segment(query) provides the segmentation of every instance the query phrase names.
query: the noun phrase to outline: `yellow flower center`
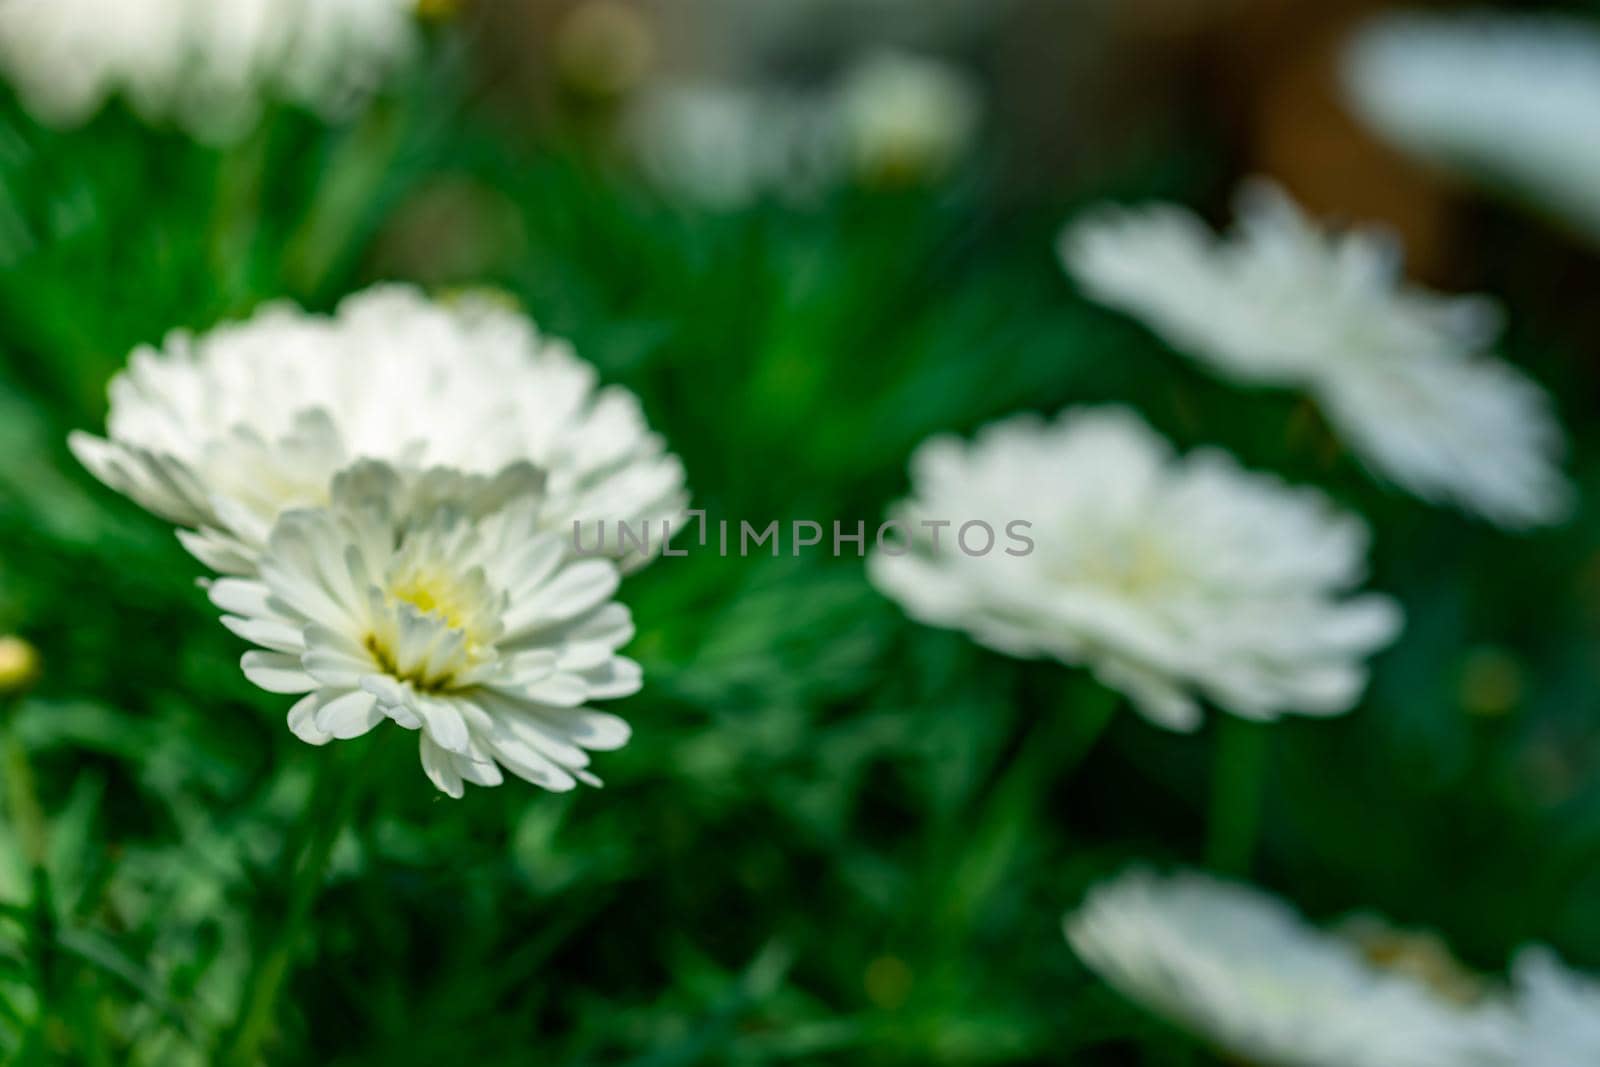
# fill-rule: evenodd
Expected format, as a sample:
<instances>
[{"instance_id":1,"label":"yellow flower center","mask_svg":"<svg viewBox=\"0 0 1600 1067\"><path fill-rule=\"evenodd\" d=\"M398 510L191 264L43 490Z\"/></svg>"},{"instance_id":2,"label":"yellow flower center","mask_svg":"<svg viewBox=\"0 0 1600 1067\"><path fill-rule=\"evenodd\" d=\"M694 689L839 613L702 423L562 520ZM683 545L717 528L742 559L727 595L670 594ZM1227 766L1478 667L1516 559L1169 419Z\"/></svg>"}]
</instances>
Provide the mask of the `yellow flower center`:
<instances>
[{"instance_id":1,"label":"yellow flower center","mask_svg":"<svg viewBox=\"0 0 1600 1067\"><path fill-rule=\"evenodd\" d=\"M1347 931L1368 963L1378 969L1407 977L1427 987L1440 996L1452 1002L1465 1005L1475 1002L1482 994L1482 983L1456 959L1442 941L1435 936L1394 929L1370 922L1354 922Z\"/></svg>"},{"instance_id":2,"label":"yellow flower center","mask_svg":"<svg viewBox=\"0 0 1600 1067\"><path fill-rule=\"evenodd\" d=\"M392 570L383 589L383 602L387 609L378 611L364 644L384 671L421 689L440 691L454 686L459 676L492 652L492 645L501 632L497 595L489 586L482 571L475 568L462 573L433 561L422 562L412 559ZM403 643L402 609L413 609L432 624L432 629Z\"/></svg>"},{"instance_id":3,"label":"yellow flower center","mask_svg":"<svg viewBox=\"0 0 1600 1067\"><path fill-rule=\"evenodd\" d=\"M1157 538L1135 533L1124 537L1109 535L1084 544L1053 569L1054 576L1065 583L1090 585L1125 594L1138 594L1170 584L1176 576L1177 571L1169 554Z\"/></svg>"},{"instance_id":4,"label":"yellow flower center","mask_svg":"<svg viewBox=\"0 0 1600 1067\"><path fill-rule=\"evenodd\" d=\"M390 589L390 595L396 601L409 604L424 614L437 616L453 629L465 629L469 610L452 584L437 575L419 576L413 577L408 581Z\"/></svg>"}]
</instances>

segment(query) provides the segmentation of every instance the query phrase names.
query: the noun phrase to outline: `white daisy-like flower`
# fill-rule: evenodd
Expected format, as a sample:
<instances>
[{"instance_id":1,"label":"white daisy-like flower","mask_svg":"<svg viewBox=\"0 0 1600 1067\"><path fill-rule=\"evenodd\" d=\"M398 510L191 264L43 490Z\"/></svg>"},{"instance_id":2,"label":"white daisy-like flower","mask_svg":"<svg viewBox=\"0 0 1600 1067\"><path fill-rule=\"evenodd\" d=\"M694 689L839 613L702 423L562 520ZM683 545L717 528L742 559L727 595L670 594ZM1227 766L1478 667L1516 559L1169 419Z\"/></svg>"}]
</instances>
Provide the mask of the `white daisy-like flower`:
<instances>
[{"instance_id":1,"label":"white daisy-like flower","mask_svg":"<svg viewBox=\"0 0 1600 1067\"><path fill-rule=\"evenodd\" d=\"M1314 929L1278 898L1192 873L1163 878L1138 869L1094 889L1080 909L1065 920L1066 937L1082 961L1125 997L1185 1028L1229 1058L1261 1067L1510 1067L1515 1028L1508 1008L1493 1000L1458 1002L1413 978L1385 969L1367 958L1358 944Z\"/></svg>"},{"instance_id":2,"label":"white daisy-like flower","mask_svg":"<svg viewBox=\"0 0 1600 1067\"><path fill-rule=\"evenodd\" d=\"M628 696L640 687L638 665L616 654L634 633L628 609L610 600L621 579L609 559L572 559L564 534L545 530L540 520L543 476L527 464L512 465L491 479L437 468L418 473L367 460L336 476L327 506L286 511L274 525L259 561L259 578L221 578L209 590L229 629L263 649L246 653L241 666L249 680L271 692L304 694L288 714L289 726L299 738L315 745L362 736L387 719L421 733L421 758L426 773L440 790L459 798L464 784L499 785L503 769L549 790L567 790L579 781L595 784L586 751L619 749L630 736L624 721L586 706L592 700Z\"/></svg>"},{"instance_id":3,"label":"white daisy-like flower","mask_svg":"<svg viewBox=\"0 0 1600 1067\"><path fill-rule=\"evenodd\" d=\"M659 551L664 524L679 517L686 502L682 465L649 430L636 397L619 387L597 389L596 372L561 342L540 338L525 317L488 295L437 304L409 286L382 286L345 299L334 317L310 315L290 306L276 306L198 337L176 331L161 351L141 348L110 386L109 441L78 432L69 440L75 454L100 480L181 527L185 546L218 572L248 575L278 515L287 508L325 503L333 474L360 458L489 474L523 460L547 471L549 500L542 519L573 539L573 522L582 522L585 550L601 543L599 524L606 521L604 543L631 567L646 560L638 534L649 530L651 553ZM636 536L625 543L614 524L627 521Z\"/></svg>"},{"instance_id":4,"label":"white daisy-like flower","mask_svg":"<svg viewBox=\"0 0 1600 1067\"><path fill-rule=\"evenodd\" d=\"M1090 297L1140 318L1170 344L1238 383L1306 389L1368 469L1428 501L1453 503L1511 529L1558 521L1570 508L1570 488L1559 467L1565 439L1545 393L1517 369L1486 354L1500 329L1500 312L1487 298L1442 296L1404 283L1397 246L1384 233L1371 230L1326 234L1275 187L1255 183L1240 196L1238 232L1219 241L1197 216L1176 206L1101 210L1066 230L1060 248L1066 266Z\"/></svg>"},{"instance_id":5,"label":"white daisy-like flower","mask_svg":"<svg viewBox=\"0 0 1600 1067\"><path fill-rule=\"evenodd\" d=\"M1600 980L1568 970L1554 953L1542 947L1522 950L1515 962L1516 1003L1521 1029L1516 1067L1572 1067L1600 1063Z\"/></svg>"},{"instance_id":6,"label":"white daisy-like flower","mask_svg":"<svg viewBox=\"0 0 1600 1067\"><path fill-rule=\"evenodd\" d=\"M1051 423L1025 415L989 426L971 444L943 436L923 444L912 459L913 496L894 515L911 539L908 547L881 546L868 561L871 579L919 622L964 630L985 645L1016 656L1046 656L1089 667L1100 681L1127 694L1146 717L1172 730L1193 730L1201 723L1201 696L1242 717L1268 721L1284 714L1335 715L1351 709L1367 682L1364 658L1397 635L1401 612L1381 595L1343 596L1365 575L1368 532L1359 518L1338 514L1323 495L1242 470L1226 453L1204 449L1181 459L1130 411L1067 411Z\"/></svg>"},{"instance_id":7,"label":"white daisy-like flower","mask_svg":"<svg viewBox=\"0 0 1600 1067\"><path fill-rule=\"evenodd\" d=\"M1550 15L1477 14L1458 15L1394 14L1374 19L1357 34L1346 54L1343 73L1346 95L1359 115L1396 147L1430 163L1480 181L1574 225L1600 241L1600 28L1594 22Z\"/></svg>"},{"instance_id":8,"label":"white daisy-like flower","mask_svg":"<svg viewBox=\"0 0 1600 1067\"><path fill-rule=\"evenodd\" d=\"M120 94L150 120L173 120L193 134L209 140L229 140L249 131L266 98L283 98L335 118L373 92L390 73L406 61L417 45L416 0L5 0L0 5L0 64L30 110L47 124L71 126L90 118L111 96Z\"/></svg>"}]
</instances>

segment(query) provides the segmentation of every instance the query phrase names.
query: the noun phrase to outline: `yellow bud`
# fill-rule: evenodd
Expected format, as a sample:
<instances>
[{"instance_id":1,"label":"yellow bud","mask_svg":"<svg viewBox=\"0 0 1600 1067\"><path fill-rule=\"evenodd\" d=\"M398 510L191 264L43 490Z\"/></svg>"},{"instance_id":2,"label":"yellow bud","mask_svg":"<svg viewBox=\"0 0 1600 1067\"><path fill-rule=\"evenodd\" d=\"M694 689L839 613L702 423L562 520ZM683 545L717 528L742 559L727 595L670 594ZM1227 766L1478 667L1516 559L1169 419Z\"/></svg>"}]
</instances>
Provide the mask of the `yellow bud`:
<instances>
[{"instance_id":1,"label":"yellow bud","mask_svg":"<svg viewBox=\"0 0 1600 1067\"><path fill-rule=\"evenodd\" d=\"M1514 711L1523 700L1525 689L1525 672L1516 657L1503 649L1487 647L1473 650L1467 657L1461 671L1460 692L1462 705L1470 714L1486 717L1502 716Z\"/></svg>"},{"instance_id":2,"label":"yellow bud","mask_svg":"<svg viewBox=\"0 0 1600 1067\"><path fill-rule=\"evenodd\" d=\"M441 288L435 295L438 302L450 306L458 306L465 302L473 301L484 302L509 312L523 313L525 309L519 299L513 294L499 287L487 284L468 284Z\"/></svg>"},{"instance_id":3,"label":"yellow bud","mask_svg":"<svg viewBox=\"0 0 1600 1067\"><path fill-rule=\"evenodd\" d=\"M866 970L864 978L865 989L870 1000L879 1007L888 1010L898 1009L906 1003L914 983L914 975L906 963L895 956L882 956L871 961Z\"/></svg>"},{"instance_id":4,"label":"yellow bud","mask_svg":"<svg viewBox=\"0 0 1600 1067\"><path fill-rule=\"evenodd\" d=\"M40 658L33 646L19 637L5 636L0 638L0 694L18 693L28 689L38 678L40 671Z\"/></svg>"},{"instance_id":5,"label":"yellow bud","mask_svg":"<svg viewBox=\"0 0 1600 1067\"><path fill-rule=\"evenodd\" d=\"M459 15L464 5L464 0L417 0L416 9L417 15L424 19L434 21L447 21Z\"/></svg>"},{"instance_id":6,"label":"yellow bud","mask_svg":"<svg viewBox=\"0 0 1600 1067\"><path fill-rule=\"evenodd\" d=\"M624 96L645 80L654 66L657 44L654 28L648 18L635 5L619 0L586 0L573 9L557 30L554 45L556 67L568 87L587 97L606 101Z\"/></svg>"}]
</instances>

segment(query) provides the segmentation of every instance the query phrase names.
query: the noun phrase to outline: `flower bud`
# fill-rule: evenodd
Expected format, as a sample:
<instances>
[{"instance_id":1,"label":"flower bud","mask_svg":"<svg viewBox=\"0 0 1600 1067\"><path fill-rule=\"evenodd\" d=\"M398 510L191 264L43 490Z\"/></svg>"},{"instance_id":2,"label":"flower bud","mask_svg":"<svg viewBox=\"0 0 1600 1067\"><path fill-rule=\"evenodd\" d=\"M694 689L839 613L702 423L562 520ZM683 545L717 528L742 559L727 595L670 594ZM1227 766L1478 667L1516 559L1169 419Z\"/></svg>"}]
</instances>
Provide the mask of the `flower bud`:
<instances>
[{"instance_id":1,"label":"flower bud","mask_svg":"<svg viewBox=\"0 0 1600 1067\"><path fill-rule=\"evenodd\" d=\"M40 673L40 658L35 648L23 639L13 636L2 636L0 640L0 695L19 693L31 687L37 680Z\"/></svg>"}]
</instances>

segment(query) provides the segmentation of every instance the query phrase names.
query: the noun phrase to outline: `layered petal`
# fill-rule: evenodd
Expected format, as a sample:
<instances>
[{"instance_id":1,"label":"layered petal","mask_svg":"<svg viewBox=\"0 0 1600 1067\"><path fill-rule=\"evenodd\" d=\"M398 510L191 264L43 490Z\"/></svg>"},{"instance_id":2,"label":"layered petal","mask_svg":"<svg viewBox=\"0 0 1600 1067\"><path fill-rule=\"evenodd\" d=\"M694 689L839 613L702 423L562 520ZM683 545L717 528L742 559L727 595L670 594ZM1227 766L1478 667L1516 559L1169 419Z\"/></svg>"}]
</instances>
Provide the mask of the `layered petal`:
<instances>
[{"instance_id":1,"label":"layered petal","mask_svg":"<svg viewBox=\"0 0 1600 1067\"><path fill-rule=\"evenodd\" d=\"M628 609L610 600L618 585L618 566L609 560L573 559L537 520L546 501L544 477L512 472L492 479L438 469L418 470L364 460L334 478L328 505L285 512L266 536L257 579L227 578L211 583L210 594L232 632L261 647L243 658L247 678L273 692L304 694L289 712L289 728L303 740L317 745L360 737L386 721L418 733L425 775L443 792L461 797L467 784L499 785L506 772L549 789L568 790L580 782L596 784L588 752L619 749L631 734L625 721L589 707L590 702L629 695L641 685L642 671L617 651L633 634Z\"/></svg>"},{"instance_id":2,"label":"layered petal","mask_svg":"<svg viewBox=\"0 0 1600 1067\"><path fill-rule=\"evenodd\" d=\"M635 396L617 387L599 388L595 371L561 342L542 339L521 314L488 297L465 297L439 304L411 287L390 285L350 296L332 317L307 314L289 305L268 306L247 321L222 325L202 336L174 332L160 350L140 349L111 384L107 439L74 433L74 453L102 482L183 528L183 544L208 566L223 573L250 577L280 516L293 509L325 506L337 477L355 478L343 492L376 513L370 521L352 514L358 534L382 527L386 509L428 513L441 489L461 496L454 504L485 523L479 534L503 548L486 565L511 593L527 586L555 596L569 591L544 589L548 570L573 550L573 527L607 523L612 554L630 569L659 553L668 523L680 521L687 500L682 465L650 429ZM364 459L440 474L409 481L404 501L375 467L350 476L350 465ZM542 487L536 527L554 539L533 539L530 514L501 506ZM574 594L608 595L573 574ZM617 524L627 524L635 540L619 544ZM458 473L476 477L470 486L455 480Z\"/></svg>"}]
</instances>

